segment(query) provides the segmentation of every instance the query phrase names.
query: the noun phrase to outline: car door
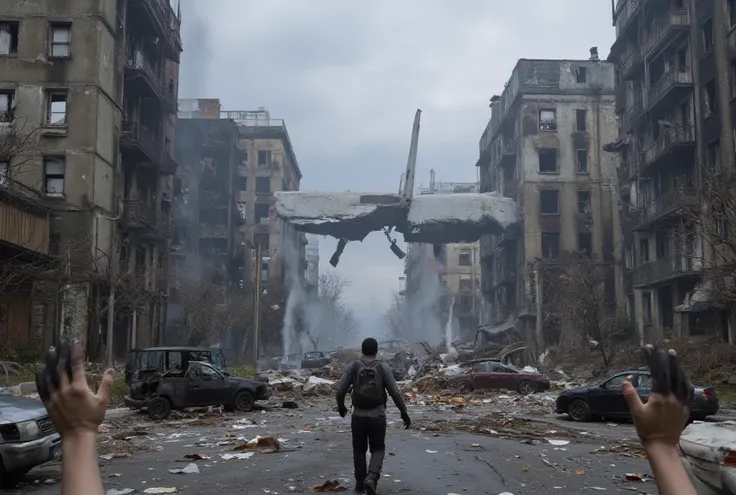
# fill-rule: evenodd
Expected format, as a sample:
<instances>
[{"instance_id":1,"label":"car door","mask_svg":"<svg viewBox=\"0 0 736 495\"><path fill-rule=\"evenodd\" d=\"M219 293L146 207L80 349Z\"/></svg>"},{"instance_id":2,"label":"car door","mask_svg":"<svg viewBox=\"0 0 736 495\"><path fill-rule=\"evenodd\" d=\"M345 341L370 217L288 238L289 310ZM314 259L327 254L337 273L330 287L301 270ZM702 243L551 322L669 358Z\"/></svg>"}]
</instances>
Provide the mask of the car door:
<instances>
[{"instance_id":1,"label":"car door","mask_svg":"<svg viewBox=\"0 0 736 495\"><path fill-rule=\"evenodd\" d=\"M206 373L204 365L199 362L191 362L185 376L186 386L186 395L185 402L187 406L192 407L209 405L209 395L208 386L212 379Z\"/></svg>"},{"instance_id":2,"label":"car door","mask_svg":"<svg viewBox=\"0 0 736 495\"><path fill-rule=\"evenodd\" d=\"M628 380L633 380L634 376L630 373L621 373L610 378L599 386L594 393L595 399L592 408L596 414L614 417L625 415L628 411L628 407L623 396L623 391L622 386L624 381Z\"/></svg>"},{"instance_id":3,"label":"car door","mask_svg":"<svg viewBox=\"0 0 736 495\"><path fill-rule=\"evenodd\" d=\"M520 376L518 372L510 368L499 363L493 363L493 370L495 374L495 383L497 388L509 390L517 390L520 380Z\"/></svg>"},{"instance_id":4,"label":"car door","mask_svg":"<svg viewBox=\"0 0 736 495\"><path fill-rule=\"evenodd\" d=\"M492 371L492 363L486 362L482 363L478 363L474 365L471 379L472 381L472 387L475 389L485 389L494 388L494 374Z\"/></svg>"}]
</instances>

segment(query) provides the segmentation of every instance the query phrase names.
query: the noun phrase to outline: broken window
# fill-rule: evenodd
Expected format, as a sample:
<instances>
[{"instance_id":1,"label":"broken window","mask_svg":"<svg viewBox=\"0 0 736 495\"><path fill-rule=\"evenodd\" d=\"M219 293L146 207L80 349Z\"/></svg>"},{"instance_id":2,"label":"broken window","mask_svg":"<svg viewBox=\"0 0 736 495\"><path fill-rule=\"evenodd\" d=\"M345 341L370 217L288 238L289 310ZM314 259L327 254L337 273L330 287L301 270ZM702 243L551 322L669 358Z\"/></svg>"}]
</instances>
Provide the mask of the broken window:
<instances>
[{"instance_id":1,"label":"broken window","mask_svg":"<svg viewBox=\"0 0 736 495\"><path fill-rule=\"evenodd\" d=\"M47 93L47 115L46 124L52 126L65 126L67 123L67 105L68 93L65 91L60 91L54 90Z\"/></svg>"},{"instance_id":2,"label":"broken window","mask_svg":"<svg viewBox=\"0 0 736 495\"><path fill-rule=\"evenodd\" d=\"M576 151L576 157L577 173L583 174L587 174L589 172L588 167L589 150L585 149L580 149Z\"/></svg>"},{"instance_id":3,"label":"broken window","mask_svg":"<svg viewBox=\"0 0 736 495\"><path fill-rule=\"evenodd\" d=\"M732 28L736 27L736 0L727 0L727 12L729 23L727 28Z\"/></svg>"},{"instance_id":4,"label":"broken window","mask_svg":"<svg viewBox=\"0 0 736 495\"><path fill-rule=\"evenodd\" d=\"M644 292L642 296L644 319L644 324L651 324L652 320L652 309L651 292Z\"/></svg>"},{"instance_id":5,"label":"broken window","mask_svg":"<svg viewBox=\"0 0 736 495\"><path fill-rule=\"evenodd\" d=\"M17 54L18 48L19 22L15 21L0 21L0 55L8 55Z\"/></svg>"},{"instance_id":6,"label":"broken window","mask_svg":"<svg viewBox=\"0 0 736 495\"><path fill-rule=\"evenodd\" d=\"M577 191L578 214L589 214L591 210L591 196L590 191L584 190Z\"/></svg>"},{"instance_id":7,"label":"broken window","mask_svg":"<svg viewBox=\"0 0 736 495\"><path fill-rule=\"evenodd\" d=\"M469 249L461 249L459 253L458 260L459 267L460 266L471 266L471 254Z\"/></svg>"},{"instance_id":8,"label":"broken window","mask_svg":"<svg viewBox=\"0 0 736 495\"><path fill-rule=\"evenodd\" d=\"M0 123L7 123L12 122L13 118L12 113L14 93L13 91L0 91Z\"/></svg>"},{"instance_id":9,"label":"broken window","mask_svg":"<svg viewBox=\"0 0 736 495\"><path fill-rule=\"evenodd\" d=\"M589 232L578 232L577 239L578 250L580 254L590 255L592 252L592 234Z\"/></svg>"},{"instance_id":10,"label":"broken window","mask_svg":"<svg viewBox=\"0 0 736 495\"><path fill-rule=\"evenodd\" d=\"M473 305L473 296L464 295L460 297L460 306L464 309L471 309Z\"/></svg>"},{"instance_id":11,"label":"broken window","mask_svg":"<svg viewBox=\"0 0 736 495\"><path fill-rule=\"evenodd\" d=\"M539 173L558 173L557 158L557 149L551 148L543 148L539 150Z\"/></svg>"},{"instance_id":12,"label":"broken window","mask_svg":"<svg viewBox=\"0 0 736 495\"><path fill-rule=\"evenodd\" d=\"M559 259L559 233L555 232L556 233L541 233L541 241L542 259Z\"/></svg>"},{"instance_id":13,"label":"broken window","mask_svg":"<svg viewBox=\"0 0 736 495\"><path fill-rule=\"evenodd\" d=\"M272 161L272 154L270 150L259 150L258 153L258 166L270 166Z\"/></svg>"},{"instance_id":14,"label":"broken window","mask_svg":"<svg viewBox=\"0 0 736 495\"><path fill-rule=\"evenodd\" d=\"M587 128L587 124L586 120L587 116L587 111L584 109L576 109L576 130L580 132L584 132Z\"/></svg>"},{"instance_id":15,"label":"broken window","mask_svg":"<svg viewBox=\"0 0 736 495\"><path fill-rule=\"evenodd\" d=\"M247 189L247 177L243 176L239 176L238 179L238 190L241 191L246 191Z\"/></svg>"},{"instance_id":16,"label":"broken window","mask_svg":"<svg viewBox=\"0 0 736 495\"><path fill-rule=\"evenodd\" d=\"M50 26L50 39L49 53L51 57L58 58L67 58L71 56L71 23L52 23Z\"/></svg>"},{"instance_id":17,"label":"broken window","mask_svg":"<svg viewBox=\"0 0 736 495\"><path fill-rule=\"evenodd\" d=\"M713 24L712 19L709 19L702 25L701 30L702 54L704 55L708 53L712 50L714 43L714 37Z\"/></svg>"},{"instance_id":18,"label":"broken window","mask_svg":"<svg viewBox=\"0 0 736 495\"><path fill-rule=\"evenodd\" d=\"M271 191L271 177L256 177L256 194L269 194Z\"/></svg>"},{"instance_id":19,"label":"broken window","mask_svg":"<svg viewBox=\"0 0 736 495\"><path fill-rule=\"evenodd\" d=\"M261 269L261 281L264 282L268 280L269 266L270 265L266 262L262 262Z\"/></svg>"},{"instance_id":20,"label":"broken window","mask_svg":"<svg viewBox=\"0 0 736 495\"><path fill-rule=\"evenodd\" d=\"M588 82L587 81L587 67L582 66L577 68L576 75L576 82L580 84Z\"/></svg>"},{"instance_id":21,"label":"broken window","mask_svg":"<svg viewBox=\"0 0 736 495\"><path fill-rule=\"evenodd\" d=\"M472 284L472 280L470 277L466 276L461 276L459 280L459 289L462 291L471 291L473 288Z\"/></svg>"},{"instance_id":22,"label":"broken window","mask_svg":"<svg viewBox=\"0 0 736 495\"><path fill-rule=\"evenodd\" d=\"M254 243L257 247L260 243L262 251L268 251L270 244L270 234L255 234L254 239Z\"/></svg>"},{"instance_id":23,"label":"broken window","mask_svg":"<svg viewBox=\"0 0 736 495\"><path fill-rule=\"evenodd\" d=\"M268 203L256 203L254 206L254 212L255 218L257 223L268 223L270 215L270 207Z\"/></svg>"},{"instance_id":24,"label":"broken window","mask_svg":"<svg viewBox=\"0 0 736 495\"><path fill-rule=\"evenodd\" d=\"M553 109L544 109L539 111L539 130L547 132L554 132L557 130L556 119L556 111Z\"/></svg>"},{"instance_id":25,"label":"broken window","mask_svg":"<svg viewBox=\"0 0 736 495\"><path fill-rule=\"evenodd\" d=\"M707 145L707 164L711 171L716 174L722 172L722 164L721 157L720 140L715 140L717 141L712 142Z\"/></svg>"},{"instance_id":26,"label":"broken window","mask_svg":"<svg viewBox=\"0 0 736 495\"><path fill-rule=\"evenodd\" d=\"M248 161L248 156L249 156L247 151L243 151L243 159L241 163L242 165L247 167Z\"/></svg>"},{"instance_id":27,"label":"broken window","mask_svg":"<svg viewBox=\"0 0 736 495\"><path fill-rule=\"evenodd\" d=\"M46 196L55 197L61 197L64 193L65 171L65 162L64 158L60 157L58 158L48 158L44 159L44 192Z\"/></svg>"},{"instance_id":28,"label":"broken window","mask_svg":"<svg viewBox=\"0 0 736 495\"><path fill-rule=\"evenodd\" d=\"M641 264L649 262L649 246L648 239L640 239L639 245L639 249L640 261Z\"/></svg>"},{"instance_id":29,"label":"broken window","mask_svg":"<svg viewBox=\"0 0 736 495\"><path fill-rule=\"evenodd\" d=\"M704 91L705 91L705 100L706 112L706 117L711 116L715 112L716 104L716 82L715 77L706 83Z\"/></svg>"},{"instance_id":30,"label":"broken window","mask_svg":"<svg viewBox=\"0 0 736 495\"><path fill-rule=\"evenodd\" d=\"M0 185L2 185L6 183L8 178L10 177L10 167L9 162L5 161L1 162L0 163Z\"/></svg>"},{"instance_id":31,"label":"broken window","mask_svg":"<svg viewBox=\"0 0 736 495\"><path fill-rule=\"evenodd\" d=\"M555 215L559 214L559 190L554 190L549 189L545 190L540 190L540 213L544 215Z\"/></svg>"},{"instance_id":32,"label":"broken window","mask_svg":"<svg viewBox=\"0 0 736 495\"><path fill-rule=\"evenodd\" d=\"M669 248L669 240L667 234L662 232L657 232L655 235L655 243L656 259L663 259L668 256Z\"/></svg>"}]
</instances>

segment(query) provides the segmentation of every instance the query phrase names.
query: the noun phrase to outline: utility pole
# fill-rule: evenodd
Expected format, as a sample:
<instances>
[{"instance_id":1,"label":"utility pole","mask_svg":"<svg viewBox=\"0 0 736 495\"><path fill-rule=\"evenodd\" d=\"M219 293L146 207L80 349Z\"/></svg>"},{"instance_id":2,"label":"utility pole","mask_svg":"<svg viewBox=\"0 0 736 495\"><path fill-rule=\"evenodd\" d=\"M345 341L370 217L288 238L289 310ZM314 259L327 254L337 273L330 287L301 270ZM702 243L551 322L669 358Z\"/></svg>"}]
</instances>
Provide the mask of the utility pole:
<instances>
[{"instance_id":1,"label":"utility pole","mask_svg":"<svg viewBox=\"0 0 736 495\"><path fill-rule=\"evenodd\" d=\"M115 298L116 282L119 258L116 232L116 226L115 222L111 231L111 249L112 253L109 270L110 277L109 286L109 292L107 308L106 355L107 366L111 368L114 364L114 354L113 350L114 336L113 334L114 324Z\"/></svg>"},{"instance_id":2,"label":"utility pole","mask_svg":"<svg viewBox=\"0 0 736 495\"><path fill-rule=\"evenodd\" d=\"M253 356L254 370L258 372L258 362L260 355L260 336L261 304L260 304L262 292L262 245L259 239L256 249L256 261L255 265L256 270L255 279L254 309L253 328Z\"/></svg>"}]
</instances>

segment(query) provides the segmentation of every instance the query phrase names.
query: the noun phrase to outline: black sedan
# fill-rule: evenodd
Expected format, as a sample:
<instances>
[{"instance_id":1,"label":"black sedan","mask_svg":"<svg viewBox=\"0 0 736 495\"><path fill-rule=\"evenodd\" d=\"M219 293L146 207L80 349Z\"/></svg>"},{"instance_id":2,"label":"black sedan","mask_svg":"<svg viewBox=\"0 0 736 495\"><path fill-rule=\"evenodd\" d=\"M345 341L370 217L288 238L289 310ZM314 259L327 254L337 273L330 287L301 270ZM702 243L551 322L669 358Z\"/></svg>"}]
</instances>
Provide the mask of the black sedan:
<instances>
[{"instance_id":1,"label":"black sedan","mask_svg":"<svg viewBox=\"0 0 736 495\"><path fill-rule=\"evenodd\" d=\"M651 392L652 379L649 370L638 370L634 371L624 371L609 378L600 384L586 387L570 389L561 392L556 401L556 413L561 414L567 414L573 421L589 421L594 418L630 419L630 412L623 395L622 386L623 382L628 379L637 389L642 400L646 402ZM715 415L719 409L719 403L717 393L713 387L694 386L694 395L691 413L691 420L703 420L708 416Z\"/></svg>"}]
</instances>

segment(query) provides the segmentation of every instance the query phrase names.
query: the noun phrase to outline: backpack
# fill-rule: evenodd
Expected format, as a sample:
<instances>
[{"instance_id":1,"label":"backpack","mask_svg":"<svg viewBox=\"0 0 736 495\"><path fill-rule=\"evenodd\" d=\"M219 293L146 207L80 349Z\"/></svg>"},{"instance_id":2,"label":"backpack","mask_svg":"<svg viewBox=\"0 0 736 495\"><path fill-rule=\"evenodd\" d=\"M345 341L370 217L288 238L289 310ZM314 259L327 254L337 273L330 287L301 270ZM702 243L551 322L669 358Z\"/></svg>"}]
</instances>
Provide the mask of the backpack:
<instances>
[{"instance_id":1,"label":"backpack","mask_svg":"<svg viewBox=\"0 0 736 495\"><path fill-rule=\"evenodd\" d=\"M377 360L367 362L359 359L354 386L353 403L356 408L367 409L371 409L379 406L385 403L383 382L380 367L381 362Z\"/></svg>"}]
</instances>

